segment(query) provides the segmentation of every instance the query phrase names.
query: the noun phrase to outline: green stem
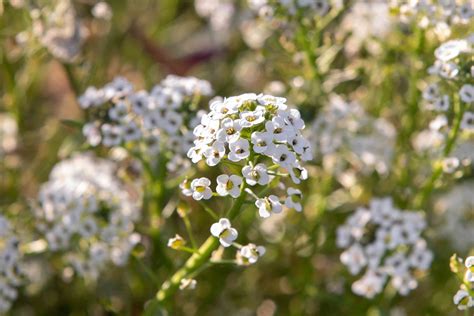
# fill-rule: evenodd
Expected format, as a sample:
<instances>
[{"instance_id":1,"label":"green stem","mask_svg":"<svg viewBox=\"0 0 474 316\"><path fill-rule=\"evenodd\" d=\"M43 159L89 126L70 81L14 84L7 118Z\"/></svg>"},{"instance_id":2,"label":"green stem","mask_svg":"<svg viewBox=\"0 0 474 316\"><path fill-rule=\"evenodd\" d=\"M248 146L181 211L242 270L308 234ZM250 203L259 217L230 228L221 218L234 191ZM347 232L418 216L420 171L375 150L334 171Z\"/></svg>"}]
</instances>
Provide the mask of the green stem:
<instances>
[{"instance_id":1,"label":"green stem","mask_svg":"<svg viewBox=\"0 0 474 316\"><path fill-rule=\"evenodd\" d=\"M186 230L192 246L193 248L193 252L197 247L196 242L193 235L192 230L191 224L187 215L186 213L184 217L183 215L183 221L185 225Z\"/></svg>"},{"instance_id":2,"label":"green stem","mask_svg":"<svg viewBox=\"0 0 474 316\"><path fill-rule=\"evenodd\" d=\"M214 251L219 247L219 243L218 239L211 235L186 262L183 267L174 273L173 276L163 283L154 300L151 304L148 304L147 309L156 307L158 305L162 305L178 290L181 280L192 274L202 266L207 263L213 251ZM245 191L245 182L241 188L241 193L234 203L231 209L227 213L227 217L231 220L237 216L245 200L247 195Z\"/></svg>"},{"instance_id":3,"label":"green stem","mask_svg":"<svg viewBox=\"0 0 474 316\"><path fill-rule=\"evenodd\" d=\"M452 151L458 137L461 123L465 108L462 103L461 103L457 94L454 94L453 99L453 107L454 113L453 126L448 136L448 140L444 149L442 158L447 158ZM433 171L432 175L426 184L423 188L420 195L415 200L415 207L418 209L422 207L426 202L431 194L435 186L436 182L443 173L442 164L437 164Z\"/></svg>"},{"instance_id":4,"label":"green stem","mask_svg":"<svg viewBox=\"0 0 474 316\"><path fill-rule=\"evenodd\" d=\"M312 78L316 84L317 87L321 81L321 77L319 73L317 62L317 55L315 50L312 46L310 32L308 28L304 24L304 22L300 21L299 24L297 37L300 43L302 49L306 55L307 61L310 67L311 73ZM316 38L319 42L319 34L317 29L316 32Z\"/></svg>"},{"instance_id":5,"label":"green stem","mask_svg":"<svg viewBox=\"0 0 474 316\"><path fill-rule=\"evenodd\" d=\"M70 84L71 89L74 93L76 97L80 95L81 94L81 90L79 82L76 79L73 69L72 64L64 63L62 63L66 75Z\"/></svg>"},{"instance_id":6,"label":"green stem","mask_svg":"<svg viewBox=\"0 0 474 316\"><path fill-rule=\"evenodd\" d=\"M151 189L149 193L146 197L146 207L149 223L149 235L152 240L154 252L153 255L153 263L162 264L169 269L173 269L173 263L170 258L166 255L166 248L164 247L160 229L161 212L165 205L166 190L165 190L164 185L166 174L166 160L163 155L160 158L158 168L156 172L149 162L138 154L133 155L142 161L142 162L147 180L147 183Z\"/></svg>"}]
</instances>

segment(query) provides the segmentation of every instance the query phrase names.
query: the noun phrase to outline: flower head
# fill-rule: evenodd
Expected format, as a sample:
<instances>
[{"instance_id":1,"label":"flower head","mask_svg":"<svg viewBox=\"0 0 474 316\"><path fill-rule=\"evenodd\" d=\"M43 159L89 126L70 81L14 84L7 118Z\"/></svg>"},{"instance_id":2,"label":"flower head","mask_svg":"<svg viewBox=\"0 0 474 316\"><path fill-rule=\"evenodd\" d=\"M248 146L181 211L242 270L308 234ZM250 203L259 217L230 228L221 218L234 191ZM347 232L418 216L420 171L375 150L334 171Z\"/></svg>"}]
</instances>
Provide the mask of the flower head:
<instances>
[{"instance_id":1,"label":"flower head","mask_svg":"<svg viewBox=\"0 0 474 316\"><path fill-rule=\"evenodd\" d=\"M49 180L41 186L38 198L38 206L35 210L38 228L45 238L51 251L60 251L64 253L66 261L73 266L78 274L91 279L96 279L104 268L110 263L119 266L126 264L130 253L134 247L140 240L140 235L134 232L134 225L140 216L140 203L137 199L140 195L136 187L136 194L132 194L133 186L126 187L116 175L119 167L113 162L87 154L78 154L55 165L50 174Z\"/></svg>"},{"instance_id":2,"label":"flower head","mask_svg":"<svg viewBox=\"0 0 474 316\"><path fill-rule=\"evenodd\" d=\"M382 291L387 279L390 279L390 284L402 295L406 295L418 285L413 270L427 270L431 263L433 256L421 234L426 224L424 219L419 213L399 210L394 207L391 198L383 199L373 199L370 204L370 208L360 208L337 230L337 246L347 248L341 255L341 262L348 267L351 273L355 275L366 269L365 276L352 284L354 293L371 298Z\"/></svg>"},{"instance_id":3,"label":"flower head","mask_svg":"<svg viewBox=\"0 0 474 316\"><path fill-rule=\"evenodd\" d=\"M207 178L203 177L202 178L194 179L191 183L192 196L195 200L199 200L203 199L206 200L211 198L212 196L212 191L210 188L211 181Z\"/></svg>"},{"instance_id":4,"label":"flower head","mask_svg":"<svg viewBox=\"0 0 474 316\"><path fill-rule=\"evenodd\" d=\"M231 227L231 225L230 221L226 218L221 218L218 222L213 224L210 229L211 234L219 239L220 242L223 247L227 247L231 246L233 242L237 239L238 235L238 233L236 229Z\"/></svg>"},{"instance_id":5,"label":"flower head","mask_svg":"<svg viewBox=\"0 0 474 316\"><path fill-rule=\"evenodd\" d=\"M250 243L250 244L243 246L237 254L237 260L240 265L247 265L256 263L260 257L264 255L266 251L265 247L261 246L257 246L254 244Z\"/></svg>"},{"instance_id":6,"label":"flower head","mask_svg":"<svg viewBox=\"0 0 474 316\"><path fill-rule=\"evenodd\" d=\"M175 237L169 239L167 245L169 247L173 249L178 249L186 243L186 242L180 235L176 234Z\"/></svg>"},{"instance_id":7,"label":"flower head","mask_svg":"<svg viewBox=\"0 0 474 316\"><path fill-rule=\"evenodd\" d=\"M217 181L218 185L217 186L216 191L219 195L224 196L229 195L233 197L233 198L237 198L240 194L240 189L242 182L242 178L236 175L233 175L229 176L225 174L224 174L217 177Z\"/></svg>"},{"instance_id":8,"label":"flower head","mask_svg":"<svg viewBox=\"0 0 474 316\"><path fill-rule=\"evenodd\" d=\"M282 210L282 206L277 196L273 195L270 195L270 196L259 199L255 202L255 204L258 208L259 212L259 214L262 218L266 218L270 216L272 214L276 214L281 212Z\"/></svg>"},{"instance_id":9,"label":"flower head","mask_svg":"<svg viewBox=\"0 0 474 316\"><path fill-rule=\"evenodd\" d=\"M118 77L101 88L89 87L78 100L82 108L87 111L88 121L83 128L83 133L89 143L94 146L101 144L106 147L124 146L128 149L139 152L149 160L152 165L157 163L156 159L162 151L171 152L173 157L166 165L169 172L176 172L190 166L184 158L192 144L193 136L192 130L194 129L204 112L197 109L199 100L202 96L207 97L213 93L209 82L192 77L181 77L169 75L149 92L143 90L135 91L133 86L126 78ZM217 163L224 153L217 144L206 152L207 162L211 165Z\"/></svg>"},{"instance_id":10,"label":"flower head","mask_svg":"<svg viewBox=\"0 0 474 316\"><path fill-rule=\"evenodd\" d=\"M24 265L21 253L19 247L20 242L18 237L14 231L10 221L0 214L0 276L1 274L0 283L0 313L6 313L18 296L17 288L21 285L24 278Z\"/></svg>"}]
</instances>

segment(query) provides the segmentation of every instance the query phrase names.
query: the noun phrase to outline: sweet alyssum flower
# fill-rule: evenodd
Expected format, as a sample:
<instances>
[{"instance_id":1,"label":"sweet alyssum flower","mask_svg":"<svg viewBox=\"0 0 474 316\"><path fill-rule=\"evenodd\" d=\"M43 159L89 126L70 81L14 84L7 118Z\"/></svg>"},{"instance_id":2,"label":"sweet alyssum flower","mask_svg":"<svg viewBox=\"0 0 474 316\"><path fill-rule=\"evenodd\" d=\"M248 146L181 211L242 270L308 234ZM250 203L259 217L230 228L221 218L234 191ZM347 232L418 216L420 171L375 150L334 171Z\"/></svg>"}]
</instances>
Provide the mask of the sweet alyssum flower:
<instances>
[{"instance_id":1,"label":"sweet alyssum flower","mask_svg":"<svg viewBox=\"0 0 474 316\"><path fill-rule=\"evenodd\" d=\"M351 274L357 274L366 269L365 273L362 278L352 284L352 291L359 295L371 298L382 291L388 279L392 285L401 295L406 295L418 285L414 272L418 270L427 270L431 263L433 256L421 234L426 225L425 221L420 213L399 210L394 207L390 198L372 200L369 208L360 208L346 220L345 224L339 227L337 231L337 246L346 249L341 255L341 262L349 268Z\"/></svg>"},{"instance_id":2,"label":"sweet alyssum flower","mask_svg":"<svg viewBox=\"0 0 474 316\"><path fill-rule=\"evenodd\" d=\"M298 0L294 1L282 0L248 0L249 6L251 9L257 12L264 18L268 19L270 15L277 15L279 18L290 15L291 16L295 15L299 12L308 16L323 16L329 11L331 0Z\"/></svg>"},{"instance_id":3,"label":"sweet alyssum flower","mask_svg":"<svg viewBox=\"0 0 474 316\"><path fill-rule=\"evenodd\" d=\"M462 280L463 282L460 286L460 288L453 297L453 301L459 310L466 310L474 307L474 296L472 291L474 288L474 256L470 256L466 258L463 266L462 259L457 257L455 254L451 258L450 266L453 272L459 274L460 279L462 274L464 274Z\"/></svg>"},{"instance_id":4,"label":"sweet alyssum flower","mask_svg":"<svg viewBox=\"0 0 474 316\"><path fill-rule=\"evenodd\" d=\"M460 102L464 103L465 110L461 125L461 129L471 131L474 124L470 118L473 112L472 106L474 101L474 90L473 85L469 83L473 78L470 69L473 65L472 58L474 52L473 45L473 39L469 37L470 38L451 40L444 43L436 49L434 54L436 58L434 65L429 68L428 72L434 78L433 82L428 85L423 92L423 97L426 108L437 111L448 112L452 110L452 106L454 95L452 94L457 94L456 98ZM450 121L447 125L452 125Z\"/></svg>"},{"instance_id":5,"label":"sweet alyssum flower","mask_svg":"<svg viewBox=\"0 0 474 316\"><path fill-rule=\"evenodd\" d=\"M269 217L272 214L277 214L281 212L282 210L282 205L280 202L278 197L274 195L270 195L270 196L259 199L255 202L255 204L258 208L260 217L265 218Z\"/></svg>"},{"instance_id":6,"label":"sweet alyssum flower","mask_svg":"<svg viewBox=\"0 0 474 316\"><path fill-rule=\"evenodd\" d=\"M227 161L234 163L244 162L241 171L246 183L252 186L268 184L275 171L268 171L268 163L273 163L273 167L282 168L287 171L295 183L307 178L307 172L301 165L300 160L305 161L311 159L311 153L309 143L301 134L304 124L297 110L288 109L284 99L265 95L246 94L229 98L211 103L211 112L202 117L201 124L196 127L194 131L196 138L194 142L195 146L188 151L188 155L195 163L205 158L207 164L212 167ZM264 135L266 149L262 151L262 142L257 140Z\"/></svg>"},{"instance_id":7,"label":"sweet alyssum flower","mask_svg":"<svg viewBox=\"0 0 474 316\"><path fill-rule=\"evenodd\" d=\"M260 217L265 218L283 211L283 205L290 209L301 211L302 207L300 203L302 196L301 191L295 188L286 188L285 182L299 183L308 177L307 171L301 163L312 158L309 142L301 135L305 124L298 111L287 106L286 99L267 95L250 93L211 102L209 113L202 116L201 123L194 128L194 145L188 152L188 156L195 164L202 160L210 167L215 168L220 167L227 172L218 176L216 180L216 194L212 193L210 179L204 177L184 181L181 186L184 195L191 196L196 200L207 200L214 196L240 199L249 197L253 198ZM218 238L223 246L229 247L237 237L237 231L231 227L229 219L224 218L210 227L212 235ZM242 255L252 262L256 258L253 254L256 249L244 248ZM264 188L275 190L271 193L262 193Z\"/></svg>"},{"instance_id":8,"label":"sweet alyssum flower","mask_svg":"<svg viewBox=\"0 0 474 316\"><path fill-rule=\"evenodd\" d=\"M88 121L83 128L83 133L89 143L93 146L102 145L108 147L123 146L135 153L137 152L151 160L150 163L154 165L160 153L167 158L166 166L169 172L177 172L189 166L185 156L192 144L194 127L198 124L203 112L198 110L200 98L210 96L213 92L209 82L192 77L182 77L169 75L149 92L143 90L135 91L131 83L124 78L118 77L101 88L89 87L78 100L82 108L86 110L88 117ZM219 161L214 157L219 149L216 145L213 152L208 153L210 163Z\"/></svg>"},{"instance_id":9,"label":"sweet alyssum flower","mask_svg":"<svg viewBox=\"0 0 474 316\"><path fill-rule=\"evenodd\" d=\"M30 11L31 18L33 19L33 33L39 40L44 47L46 47L51 54L64 62L71 62L75 60L79 54L86 34L84 26L76 14L73 3L69 0L57 1L55 7L44 6L40 9Z\"/></svg>"},{"instance_id":10,"label":"sweet alyssum flower","mask_svg":"<svg viewBox=\"0 0 474 316\"><path fill-rule=\"evenodd\" d=\"M290 187L287 190L288 197L285 201L285 206L290 209L294 209L299 212L303 211L302 210L301 200L302 198L302 194L301 190Z\"/></svg>"},{"instance_id":11,"label":"sweet alyssum flower","mask_svg":"<svg viewBox=\"0 0 474 316\"><path fill-rule=\"evenodd\" d=\"M251 243L249 244L241 247L240 251L238 252L237 253L236 259L238 264L241 265L247 265L256 263L260 257L264 255L266 251L265 247L261 246L258 246L254 244Z\"/></svg>"},{"instance_id":12,"label":"sweet alyssum flower","mask_svg":"<svg viewBox=\"0 0 474 316\"><path fill-rule=\"evenodd\" d=\"M402 22L413 22L422 28L432 30L440 40L444 40L450 36L452 32L452 27L462 25L469 25L472 21L474 14L472 4L468 1L421 1L399 0L391 0L389 2L392 8L400 14Z\"/></svg>"},{"instance_id":13,"label":"sweet alyssum flower","mask_svg":"<svg viewBox=\"0 0 474 316\"><path fill-rule=\"evenodd\" d=\"M180 235L176 234L175 237L169 239L167 245L169 247L173 249L178 249L185 244L185 241Z\"/></svg>"},{"instance_id":14,"label":"sweet alyssum flower","mask_svg":"<svg viewBox=\"0 0 474 316\"><path fill-rule=\"evenodd\" d=\"M242 183L242 178L239 176L235 175L231 175L229 176L225 174L224 174L217 177L217 182L218 184L216 190L217 193L222 196L230 195L231 197L236 198L240 195L240 187Z\"/></svg>"},{"instance_id":15,"label":"sweet alyssum flower","mask_svg":"<svg viewBox=\"0 0 474 316\"><path fill-rule=\"evenodd\" d=\"M252 166L248 165L243 167L242 169L242 173L245 178L246 183L252 186L256 185L257 184L261 185L265 185L269 183L270 179L270 177L268 173L267 168L264 164L260 163L252 167Z\"/></svg>"},{"instance_id":16,"label":"sweet alyssum flower","mask_svg":"<svg viewBox=\"0 0 474 316\"><path fill-rule=\"evenodd\" d=\"M387 174L391 167L394 154L396 135L395 129L391 123L384 119L374 117L365 112L362 106L356 102L347 102L339 96L332 95L327 106L321 112L312 124L312 129L307 134L312 144L316 158L322 160L323 166L332 173L339 173L347 168L344 164L349 164L356 170L364 174L376 171L380 174Z\"/></svg>"},{"instance_id":17,"label":"sweet alyssum flower","mask_svg":"<svg viewBox=\"0 0 474 316\"><path fill-rule=\"evenodd\" d=\"M212 191L210 188L211 181L207 178L203 177L202 178L194 179L191 183L191 185L192 197L196 200L206 199L205 200L212 198Z\"/></svg>"},{"instance_id":18,"label":"sweet alyssum flower","mask_svg":"<svg viewBox=\"0 0 474 316\"><path fill-rule=\"evenodd\" d=\"M471 257L467 257L465 261L466 273L465 278L467 282L474 283L474 256L469 256Z\"/></svg>"},{"instance_id":19,"label":"sweet alyssum flower","mask_svg":"<svg viewBox=\"0 0 474 316\"><path fill-rule=\"evenodd\" d=\"M457 304L458 309L461 310L465 310L474 306L474 299L470 296L469 292L463 289L459 289L456 293L453 298L453 301L456 306Z\"/></svg>"},{"instance_id":20,"label":"sweet alyssum flower","mask_svg":"<svg viewBox=\"0 0 474 316\"><path fill-rule=\"evenodd\" d=\"M238 235L238 233L236 229L232 227L230 221L226 218L221 218L218 222L213 224L210 229L211 234L219 239L220 242L223 247L227 247L231 246L233 242L237 239Z\"/></svg>"},{"instance_id":21,"label":"sweet alyssum flower","mask_svg":"<svg viewBox=\"0 0 474 316\"><path fill-rule=\"evenodd\" d=\"M23 262L21 254L19 250L19 240L13 229L10 221L2 215L0 215L0 294L0 313L5 313L10 309L12 304L16 299L18 295L17 289L21 284L24 277L23 268Z\"/></svg>"},{"instance_id":22,"label":"sweet alyssum flower","mask_svg":"<svg viewBox=\"0 0 474 316\"><path fill-rule=\"evenodd\" d=\"M17 123L11 115L7 113L0 113L0 158L2 160L10 154L12 154L16 149L18 145L18 128Z\"/></svg>"},{"instance_id":23,"label":"sweet alyssum flower","mask_svg":"<svg viewBox=\"0 0 474 316\"><path fill-rule=\"evenodd\" d=\"M38 204L34 211L37 219L37 227L44 236L51 251L61 251L64 255L64 259L72 266L78 274L87 278L96 279L109 262L121 267L126 264L130 253L134 247L140 240L140 235L134 232L134 223L140 218L140 203L132 194L132 187L126 187L116 175L117 171L117 165L111 161L95 157L86 153L77 155L57 163L51 172L48 181L41 186L38 198Z\"/></svg>"},{"instance_id":24,"label":"sweet alyssum flower","mask_svg":"<svg viewBox=\"0 0 474 316\"><path fill-rule=\"evenodd\" d=\"M465 112L463 115L460 126L462 130L464 130L470 132L474 132L474 112Z\"/></svg>"}]
</instances>

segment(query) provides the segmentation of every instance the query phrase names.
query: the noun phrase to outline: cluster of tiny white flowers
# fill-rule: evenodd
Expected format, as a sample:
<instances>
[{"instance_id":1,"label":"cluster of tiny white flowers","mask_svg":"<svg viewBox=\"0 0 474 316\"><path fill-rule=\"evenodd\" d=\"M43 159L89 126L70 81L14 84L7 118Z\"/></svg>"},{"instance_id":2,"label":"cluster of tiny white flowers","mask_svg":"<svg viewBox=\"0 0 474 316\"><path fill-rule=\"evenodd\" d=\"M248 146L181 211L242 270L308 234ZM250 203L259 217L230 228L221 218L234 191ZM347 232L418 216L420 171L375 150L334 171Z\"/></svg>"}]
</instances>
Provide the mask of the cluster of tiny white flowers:
<instances>
[{"instance_id":1,"label":"cluster of tiny white flowers","mask_svg":"<svg viewBox=\"0 0 474 316\"><path fill-rule=\"evenodd\" d=\"M315 155L318 159L323 159L323 163L327 163L336 160L340 163L340 157L345 155L348 161L352 163L356 169L361 169L363 173L374 171L374 170L381 174L386 174L390 169L393 158L396 134L394 127L387 120L380 118L375 118L367 114L360 105L354 102L349 103L337 96L331 96L329 106L322 110L312 124L312 129L308 136L314 149Z\"/></svg>"},{"instance_id":2,"label":"cluster of tiny white flowers","mask_svg":"<svg viewBox=\"0 0 474 316\"><path fill-rule=\"evenodd\" d=\"M435 211L443 221L439 223L440 227L440 235L448 239L454 248L460 251L468 251L474 244L474 234L471 232L474 224L474 218L472 217L474 213L474 181L468 180L455 185L452 189L439 197L435 204Z\"/></svg>"},{"instance_id":3,"label":"cluster of tiny white flowers","mask_svg":"<svg viewBox=\"0 0 474 316\"><path fill-rule=\"evenodd\" d=\"M118 77L102 88L89 87L79 99L80 106L88 111L89 121L83 128L83 132L89 143L93 146L100 144L109 147L131 144L135 144L138 150L143 150L151 156L155 156L161 151L171 152L170 160L167 166L169 171L175 171L186 165L185 154L192 145L193 137L192 129L198 124L203 112L196 109L201 96L210 96L213 92L209 82L192 77L181 77L169 75L159 84L154 86L150 93L143 91L135 92L131 83L122 77Z\"/></svg>"},{"instance_id":4,"label":"cluster of tiny white flowers","mask_svg":"<svg viewBox=\"0 0 474 316\"><path fill-rule=\"evenodd\" d=\"M183 182L181 186L183 194L197 200L208 200L215 195L237 198L241 195L244 188L256 199L255 204L262 219L274 213L280 213L284 206L301 212L301 191L291 187L286 188L282 181L279 187L288 194L283 200L274 194L259 198L249 187L257 188L269 185L275 177L290 178L295 185L308 178L307 171L300 162L312 159L311 149L308 141L301 133L305 125L298 110L288 108L285 98L268 95L248 93L215 101L210 104L211 111L202 117L201 122L194 130L194 146L187 153L193 164L203 160L211 167L221 164L239 168L241 174L222 174L217 177L216 194L211 187L212 183L210 179L203 177ZM211 227L211 233L218 238L224 247L230 246L237 237L237 231L231 227L229 219L223 219ZM240 254L253 263L257 251L250 246Z\"/></svg>"},{"instance_id":5,"label":"cluster of tiny white flowers","mask_svg":"<svg viewBox=\"0 0 474 316\"><path fill-rule=\"evenodd\" d=\"M126 265L130 253L134 247L140 240L140 236L134 232L134 223L140 218L140 203L138 198L132 194L132 189L124 186L117 176L117 165L111 161L98 158L87 154L78 154L55 165L49 176L49 181L43 184L40 189L35 215L38 220L37 225L38 230L43 234L51 251L59 251L64 253L65 258L74 268L78 274L90 279L96 279L103 268L110 262L118 266Z\"/></svg>"},{"instance_id":6,"label":"cluster of tiny white flowers","mask_svg":"<svg viewBox=\"0 0 474 316\"><path fill-rule=\"evenodd\" d=\"M54 8L44 7L30 11L31 18L33 19L33 34L38 38L42 45L46 47L53 56L65 62L70 62L77 58L80 52L82 44L86 35L84 27L76 15L74 7L70 0L60 0Z\"/></svg>"},{"instance_id":7,"label":"cluster of tiny white flowers","mask_svg":"<svg viewBox=\"0 0 474 316\"><path fill-rule=\"evenodd\" d=\"M256 263L260 257L262 257L265 253L267 249L263 246L258 246L252 243L242 246L234 243L238 236L238 231L232 227L229 219L225 218L221 218L219 221L213 224L210 229L211 235L219 239L221 245L226 248L235 245L239 250L236 254L236 263L239 265L250 265Z\"/></svg>"},{"instance_id":8,"label":"cluster of tiny white flowers","mask_svg":"<svg viewBox=\"0 0 474 316\"><path fill-rule=\"evenodd\" d=\"M194 4L196 12L200 17L204 18L209 21L209 25L215 36L218 41L227 41L229 38L230 30L232 26L233 19L237 12L236 1L234 0L195 0Z\"/></svg>"},{"instance_id":9,"label":"cluster of tiny white flowers","mask_svg":"<svg viewBox=\"0 0 474 316\"><path fill-rule=\"evenodd\" d=\"M422 130L413 137L412 143L416 151L420 152L429 151L432 156L437 156L441 155L442 147L445 143L447 132L446 133L448 123L447 118L445 115L442 114L437 116L432 120L430 122L427 129Z\"/></svg>"},{"instance_id":10,"label":"cluster of tiny white flowers","mask_svg":"<svg viewBox=\"0 0 474 316\"><path fill-rule=\"evenodd\" d=\"M451 130L448 123L448 117L444 114L439 114L429 122L429 127L414 135L412 142L413 146L418 153L440 163L444 172L451 174L459 175L467 171L474 161L474 147L473 134L468 132L459 134L457 138L449 157L445 157L443 150Z\"/></svg>"},{"instance_id":11,"label":"cluster of tiny white flowers","mask_svg":"<svg viewBox=\"0 0 474 316\"><path fill-rule=\"evenodd\" d=\"M474 256L469 256L471 257L467 257L464 263L466 270L464 276L464 283L460 287L460 288L454 296L453 299L454 304L456 304L459 310L466 310L474 306Z\"/></svg>"},{"instance_id":12,"label":"cluster of tiny white flowers","mask_svg":"<svg viewBox=\"0 0 474 316\"><path fill-rule=\"evenodd\" d=\"M18 143L18 127L16 121L10 114L6 113L0 113L0 159L4 159L8 155L15 151L17 147Z\"/></svg>"},{"instance_id":13,"label":"cluster of tiny white flowers","mask_svg":"<svg viewBox=\"0 0 474 316\"><path fill-rule=\"evenodd\" d=\"M188 152L188 156L194 164L204 159L209 166L215 166L222 162L241 166L241 173L245 179L238 175L222 175L217 178L217 193L222 196L229 195L235 198L240 195L240 190L234 190L240 187L243 181L248 185L253 186L257 185L266 186L277 173L276 169L281 168L288 172L292 180L296 185L307 178L307 170L301 165L301 161L306 161L312 158L309 142L302 136L301 131L305 125L297 109L289 109L285 103L287 99L267 95L244 94L211 103L211 111L202 117L201 123L194 130L195 139L194 145ZM194 179L189 185L183 187L183 193L197 200L212 198L211 181L206 178ZM264 205L269 203L268 199L263 199ZM273 166L267 164L272 162Z\"/></svg>"},{"instance_id":14,"label":"cluster of tiny white flowers","mask_svg":"<svg viewBox=\"0 0 474 316\"><path fill-rule=\"evenodd\" d=\"M457 25L469 25L472 21L474 14L471 0L450 0L446 1L442 0L389 0L391 7L398 12L403 22L408 22L413 21L423 28L433 29L434 33L442 40L450 36L453 27Z\"/></svg>"},{"instance_id":15,"label":"cluster of tiny white flowers","mask_svg":"<svg viewBox=\"0 0 474 316\"><path fill-rule=\"evenodd\" d=\"M417 286L417 281L414 275L413 270L427 270L431 263L433 255L421 235L426 223L421 213L399 210L393 206L391 198L372 199L369 208L358 208L356 212L348 218L345 224L337 229L337 246L346 249L340 256L342 263L347 266L351 274L356 275L366 267L364 275L358 280L352 284L352 289L355 294L371 298L383 291L386 281L391 277L391 285L402 295L406 295Z\"/></svg>"},{"instance_id":16,"label":"cluster of tiny white flowers","mask_svg":"<svg viewBox=\"0 0 474 316\"><path fill-rule=\"evenodd\" d=\"M341 30L344 35L349 34L345 44L345 51L352 55L359 50L364 43L366 48L370 51L376 52L378 46L371 41L371 38L375 37L381 39L389 33L393 25L392 21L389 16L389 12L388 3L385 1L371 1L357 0L351 6L341 23Z\"/></svg>"},{"instance_id":17,"label":"cluster of tiny white flowers","mask_svg":"<svg viewBox=\"0 0 474 316\"><path fill-rule=\"evenodd\" d=\"M474 51L473 49L474 37L472 36L466 39L461 39L451 40L444 43L435 50L435 54L436 60L434 64L428 71L430 75L437 77L437 82L430 84L423 92L423 98L427 108L433 110L441 112L449 112L451 109L452 98L451 94L454 86L459 89L458 94L460 101L464 103L466 108L461 123L461 129L471 132L474 132L474 110L472 106L474 105L474 85L471 84L474 74L474 65L472 58Z\"/></svg>"},{"instance_id":18,"label":"cluster of tiny white flowers","mask_svg":"<svg viewBox=\"0 0 474 316\"><path fill-rule=\"evenodd\" d=\"M19 241L13 230L9 221L4 216L0 215L0 313L4 313L9 310L13 302L17 297L17 287L20 286L24 275L23 270L23 266L19 249Z\"/></svg>"},{"instance_id":19,"label":"cluster of tiny white flowers","mask_svg":"<svg viewBox=\"0 0 474 316\"><path fill-rule=\"evenodd\" d=\"M306 15L317 16L321 16L326 15L330 8L330 0L260 0L248 0L249 7L253 10L257 12L261 16L267 18L274 15L289 15L293 16L299 13Z\"/></svg>"}]
</instances>

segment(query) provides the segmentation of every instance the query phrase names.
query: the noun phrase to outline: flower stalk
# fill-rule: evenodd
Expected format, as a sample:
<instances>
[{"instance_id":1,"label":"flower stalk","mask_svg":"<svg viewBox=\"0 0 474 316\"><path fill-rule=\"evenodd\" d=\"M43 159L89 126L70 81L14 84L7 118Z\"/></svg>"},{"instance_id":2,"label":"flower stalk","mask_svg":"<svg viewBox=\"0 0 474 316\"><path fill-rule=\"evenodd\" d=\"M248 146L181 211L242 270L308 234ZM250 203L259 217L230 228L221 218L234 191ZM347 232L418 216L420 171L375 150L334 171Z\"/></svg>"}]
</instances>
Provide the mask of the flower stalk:
<instances>
[{"instance_id":1,"label":"flower stalk","mask_svg":"<svg viewBox=\"0 0 474 316\"><path fill-rule=\"evenodd\" d=\"M168 280L163 283L154 300L155 301L148 305L147 310L151 308L157 304L161 306L178 290L181 280L185 278L196 271L201 267L208 262L211 256L212 252L216 250L219 246L219 240L213 236L209 236L206 240L199 248L186 262L183 267L174 273ZM235 218L245 201L247 194L245 190L245 182L241 188L241 194L235 201L232 207L227 213L227 217L231 219Z\"/></svg>"}]
</instances>

